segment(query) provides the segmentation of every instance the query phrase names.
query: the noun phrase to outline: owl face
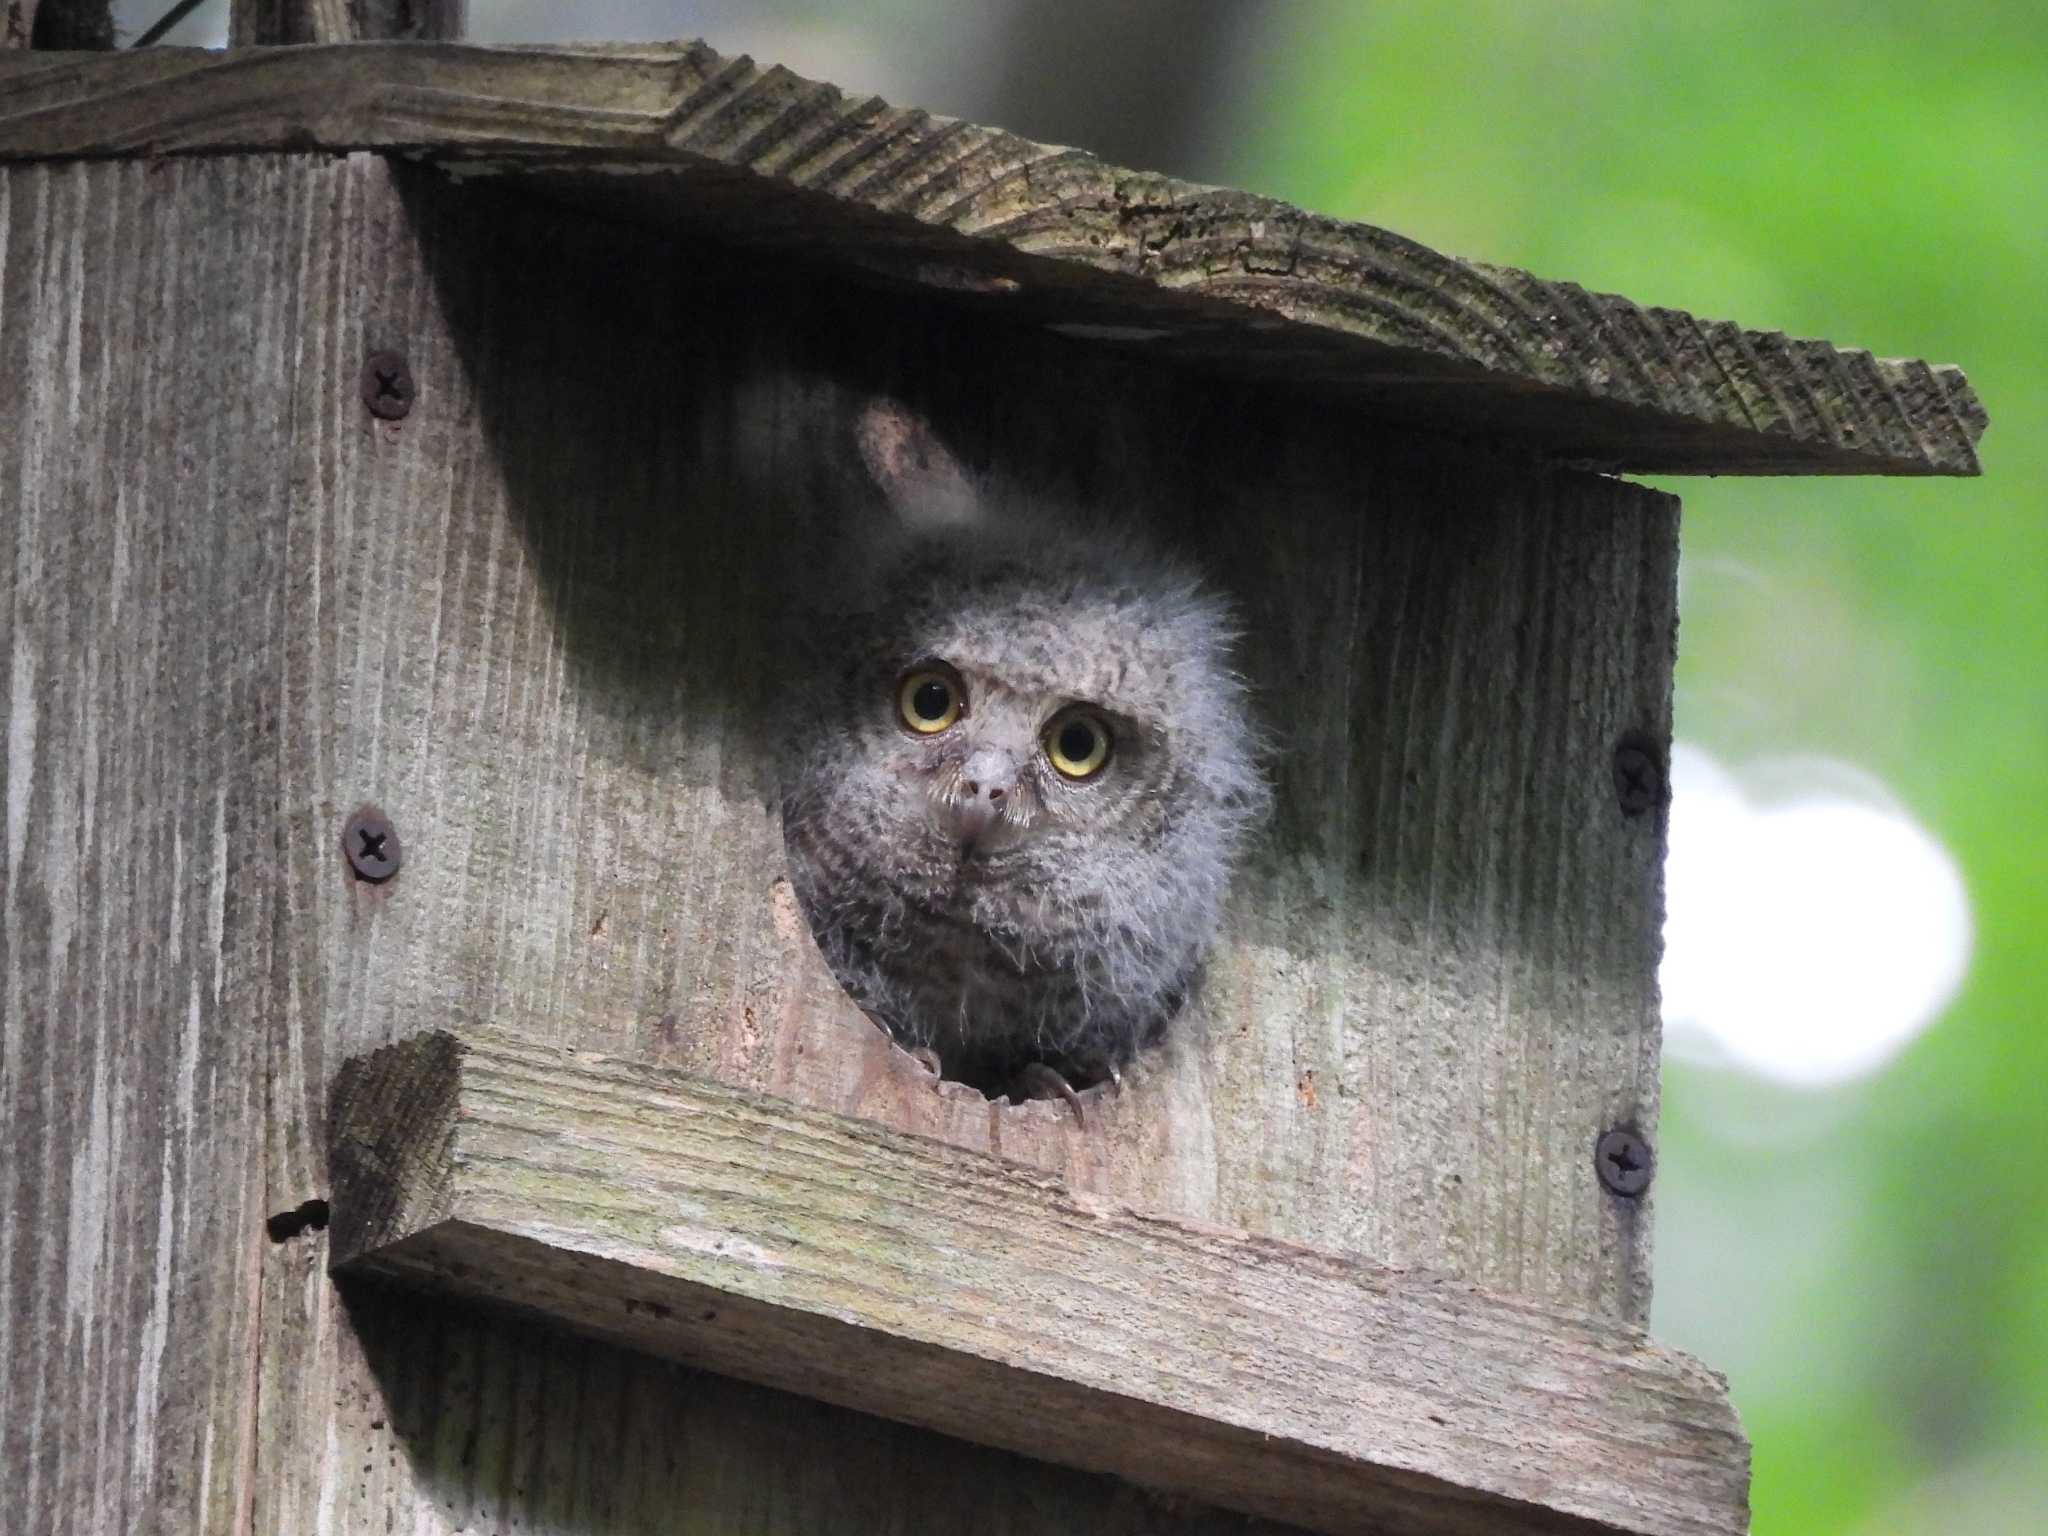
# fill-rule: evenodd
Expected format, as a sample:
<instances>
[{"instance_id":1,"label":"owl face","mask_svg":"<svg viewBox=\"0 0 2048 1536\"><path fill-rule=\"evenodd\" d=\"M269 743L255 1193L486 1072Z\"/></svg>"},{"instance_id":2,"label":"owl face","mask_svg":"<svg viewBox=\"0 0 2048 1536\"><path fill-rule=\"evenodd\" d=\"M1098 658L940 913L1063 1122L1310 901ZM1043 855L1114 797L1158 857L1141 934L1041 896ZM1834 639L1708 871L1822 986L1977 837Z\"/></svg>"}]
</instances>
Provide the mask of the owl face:
<instances>
[{"instance_id":1,"label":"owl face","mask_svg":"<svg viewBox=\"0 0 2048 1536\"><path fill-rule=\"evenodd\" d=\"M1215 935L1232 873L1267 800L1243 687L1229 667L1233 633L1226 605L1179 565L1127 543L1078 534L1001 536L969 528L901 544L880 579L826 631L792 698L783 807L794 888L829 963L853 996L904 1043L936 1046L949 1071L998 1084L1023 1061L1056 1062L1079 1082L1127 1060L1176 1013Z\"/></svg>"},{"instance_id":2,"label":"owl face","mask_svg":"<svg viewBox=\"0 0 2048 1536\"><path fill-rule=\"evenodd\" d=\"M1074 879L1141 878L1163 854L1176 809L1183 811L1205 755L1243 752L1241 723L1204 718L1199 686L1215 675L1220 632L1214 611L1192 593L1127 582L1105 572L965 563L906 569L847 685L853 734L891 874L921 886L1027 884L1033 900L1055 897Z\"/></svg>"},{"instance_id":3,"label":"owl face","mask_svg":"<svg viewBox=\"0 0 2048 1536\"><path fill-rule=\"evenodd\" d=\"M907 734L899 757L899 772L910 784L921 784L933 833L957 843L963 861L997 852L1051 819L1078 825L1100 808L1104 775L1111 770L1120 734L1142 753L1139 727L1127 718L1114 722L1099 704L1010 686L996 664L966 659L968 670L936 655L917 660L896 683L893 693L897 722ZM1128 777L1129 763L1115 763Z\"/></svg>"}]
</instances>

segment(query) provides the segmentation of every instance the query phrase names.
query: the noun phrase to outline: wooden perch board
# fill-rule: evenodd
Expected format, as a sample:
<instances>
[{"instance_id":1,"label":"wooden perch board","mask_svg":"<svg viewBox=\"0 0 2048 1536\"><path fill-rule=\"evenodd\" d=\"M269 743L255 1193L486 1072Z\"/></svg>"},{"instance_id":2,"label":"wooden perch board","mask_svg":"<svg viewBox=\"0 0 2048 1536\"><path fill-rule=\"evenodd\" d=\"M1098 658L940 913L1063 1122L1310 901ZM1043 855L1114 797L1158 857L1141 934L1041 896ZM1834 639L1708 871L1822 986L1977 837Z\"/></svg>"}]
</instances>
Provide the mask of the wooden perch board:
<instances>
[{"instance_id":1,"label":"wooden perch board","mask_svg":"<svg viewBox=\"0 0 2048 1536\"><path fill-rule=\"evenodd\" d=\"M1441 254L1380 228L1319 216L1267 198L1109 166L1085 153L884 103L692 44L498 50L449 44L363 43L291 49L1 56L0 160L212 151L392 149L474 173L520 170L550 192L619 217L696 228L742 246L797 252L1160 361L1348 398L1395 422L1531 445L1555 462L1639 472L1973 474L1986 415L1960 370L1739 327Z\"/></svg>"},{"instance_id":2,"label":"wooden perch board","mask_svg":"<svg viewBox=\"0 0 2048 1536\"><path fill-rule=\"evenodd\" d=\"M598 1336L835 1403L1327 1531L1738 1533L1746 1528L1747 1453L1719 1377L1631 1329L1432 1277L1070 1197L1061 1181L1020 1166L644 1065L487 1035L465 1040L438 1031L352 1059L337 1078L331 1123L334 1269L508 1303Z\"/></svg>"}]
</instances>

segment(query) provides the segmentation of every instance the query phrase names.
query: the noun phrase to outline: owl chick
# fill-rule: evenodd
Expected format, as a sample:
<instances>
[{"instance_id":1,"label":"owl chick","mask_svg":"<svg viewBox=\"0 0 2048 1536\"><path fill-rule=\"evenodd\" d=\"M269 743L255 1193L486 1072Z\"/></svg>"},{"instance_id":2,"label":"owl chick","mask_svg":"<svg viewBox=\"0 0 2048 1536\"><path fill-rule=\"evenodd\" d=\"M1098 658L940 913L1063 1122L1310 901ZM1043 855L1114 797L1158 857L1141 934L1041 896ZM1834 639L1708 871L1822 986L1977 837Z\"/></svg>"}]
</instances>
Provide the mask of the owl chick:
<instances>
[{"instance_id":1,"label":"owl chick","mask_svg":"<svg viewBox=\"0 0 2048 1536\"><path fill-rule=\"evenodd\" d=\"M784 789L785 832L795 890L829 965L850 994L902 1044L988 1092L1103 1081L1164 1033L1199 973L1248 834L1268 804L1242 684L1229 668L1233 630L1226 604L1179 565L1126 542L1048 530L997 530L981 520L952 516L893 547L867 601L830 629L803 691ZM953 494L965 480L952 465L939 465Z\"/></svg>"}]
</instances>

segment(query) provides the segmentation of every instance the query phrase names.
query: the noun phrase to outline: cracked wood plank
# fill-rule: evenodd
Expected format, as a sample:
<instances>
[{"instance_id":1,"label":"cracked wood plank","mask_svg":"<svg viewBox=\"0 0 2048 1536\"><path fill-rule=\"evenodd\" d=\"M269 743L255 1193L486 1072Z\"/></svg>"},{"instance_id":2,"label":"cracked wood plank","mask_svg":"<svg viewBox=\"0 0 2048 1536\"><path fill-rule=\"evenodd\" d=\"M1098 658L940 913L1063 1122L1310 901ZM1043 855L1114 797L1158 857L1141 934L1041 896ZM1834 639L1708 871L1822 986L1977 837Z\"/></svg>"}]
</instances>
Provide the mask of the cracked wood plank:
<instances>
[{"instance_id":1,"label":"cracked wood plank","mask_svg":"<svg viewBox=\"0 0 2048 1536\"><path fill-rule=\"evenodd\" d=\"M1447 1280L1071 1197L1058 1181L1019 1166L630 1061L536 1046L511 1037L433 1032L352 1060L338 1076L331 1118L335 1271L489 1301L632 1347L962 1437L1324 1531L1394 1536L1625 1531L1650 1536L1733 1536L1747 1529L1747 1452L1720 1378L1631 1330Z\"/></svg>"},{"instance_id":2,"label":"cracked wood plank","mask_svg":"<svg viewBox=\"0 0 2048 1536\"><path fill-rule=\"evenodd\" d=\"M1747 1529L1747 1451L1720 1378L1637 1332L1449 1281L1081 1199L1029 1169L661 1069L494 1036L431 1032L347 1063L332 1109L335 1271L484 1299L630 1346L955 1435L1321 1530L1392 1536L1486 1532L1639 1532L1644 1536L1732 1536Z\"/></svg>"},{"instance_id":3,"label":"cracked wood plank","mask_svg":"<svg viewBox=\"0 0 2048 1536\"><path fill-rule=\"evenodd\" d=\"M1442 254L1381 228L1325 217L1256 195L1110 166L1085 153L859 96L695 44L497 49L441 43L376 43L285 49L8 58L0 157L37 158L319 148L400 150L464 172L523 171L555 195L639 221L690 226L745 247L797 252L1155 359L1364 405L1393 422L1531 446L1556 462L1631 472L1974 474L1986 415L1960 369L1751 329Z\"/></svg>"}]
</instances>

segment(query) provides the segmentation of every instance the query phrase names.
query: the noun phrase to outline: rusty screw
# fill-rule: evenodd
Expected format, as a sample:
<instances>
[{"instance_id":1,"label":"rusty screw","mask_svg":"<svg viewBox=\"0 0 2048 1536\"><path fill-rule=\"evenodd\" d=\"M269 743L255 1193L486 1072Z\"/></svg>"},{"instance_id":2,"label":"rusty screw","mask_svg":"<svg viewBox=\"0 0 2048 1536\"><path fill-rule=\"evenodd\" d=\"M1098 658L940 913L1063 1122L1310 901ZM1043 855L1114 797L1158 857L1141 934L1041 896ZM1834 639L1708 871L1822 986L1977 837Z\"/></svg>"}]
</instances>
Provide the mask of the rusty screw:
<instances>
[{"instance_id":1,"label":"rusty screw","mask_svg":"<svg viewBox=\"0 0 2048 1536\"><path fill-rule=\"evenodd\" d=\"M379 419L394 421L402 419L410 412L416 396L416 386L404 355L391 351L380 351L371 354L365 361L359 381L359 391L365 407Z\"/></svg>"},{"instance_id":2,"label":"rusty screw","mask_svg":"<svg viewBox=\"0 0 2048 1536\"><path fill-rule=\"evenodd\" d=\"M1614 1194L1627 1198L1638 1197L1649 1187L1654 1169L1654 1158L1649 1142L1633 1131L1617 1128L1605 1132L1598 1140L1595 1151L1595 1168L1603 1185Z\"/></svg>"},{"instance_id":3,"label":"rusty screw","mask_svg":"<svg viewBox=\"0 0 2048 1536\"><path fill-rule=\"evenodd\" d=\"M401 842L390 819L374 807L365 805L349 818L343 832L343 848L351 868L359 879L369 883L382 883L397 873L402 859Z\"/></svg>"},{"instance_id":4,"label":"rusty screw","mask_svg":"<svg viewBox=\"0 0 2048 1536\"><path fill-rule=\"evenodd\" d=\"M1659 805L1664 797L1664 774L1658 754L1645 738L1630 734L1618 743L1613 754L1612 776L1620 807L1625 815L1636 816Z\"/></svg>"}]
</instances>

